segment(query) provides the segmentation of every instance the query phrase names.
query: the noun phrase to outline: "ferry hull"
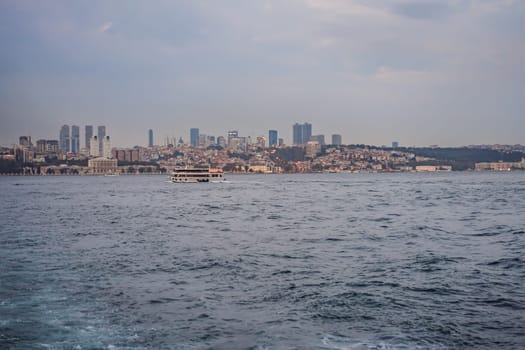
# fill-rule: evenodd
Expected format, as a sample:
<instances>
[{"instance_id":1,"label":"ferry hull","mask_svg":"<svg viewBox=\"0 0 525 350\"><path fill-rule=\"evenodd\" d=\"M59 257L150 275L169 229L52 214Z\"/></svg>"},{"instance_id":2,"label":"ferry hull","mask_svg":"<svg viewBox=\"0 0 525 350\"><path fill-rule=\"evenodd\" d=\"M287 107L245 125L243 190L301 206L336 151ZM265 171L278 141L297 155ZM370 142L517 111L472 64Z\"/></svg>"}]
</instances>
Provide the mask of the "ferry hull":
<instances>
[{"instance_id":1,"label":"ferry hull","mask_svg":"<svg viewBox=\"0 0 525 350\"><path fill-rule=\"evenodd\" d=\"M222 170L218 169L211 169L189 168L184 169L178 169L173 172L169 178L171 182L176 183L195 183L216 182L223 181L224 179Z\"/></svg>"}]
</instances>

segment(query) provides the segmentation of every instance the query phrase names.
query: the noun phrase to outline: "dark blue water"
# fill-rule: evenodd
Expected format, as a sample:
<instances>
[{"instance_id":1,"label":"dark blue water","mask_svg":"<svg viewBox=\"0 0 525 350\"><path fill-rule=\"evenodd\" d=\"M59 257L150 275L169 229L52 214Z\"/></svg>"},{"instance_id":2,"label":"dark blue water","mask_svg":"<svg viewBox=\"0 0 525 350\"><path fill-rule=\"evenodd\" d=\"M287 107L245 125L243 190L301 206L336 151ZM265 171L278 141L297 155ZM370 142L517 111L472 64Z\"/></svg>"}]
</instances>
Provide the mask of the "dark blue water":
<instances>
[{"instance_id":1,"label":"dark blue water","mask_svg":"<svg viewBox=\"0 0 525 350\"><path fill-rule=\"evenodd\" d=\"M228 183L174 184L159 176L81 177L0 177L0 349L516 349L525 348L525 172L510 173L390 174L333 174L253 176L228 176Z\"/></svg>"}]
</instances>

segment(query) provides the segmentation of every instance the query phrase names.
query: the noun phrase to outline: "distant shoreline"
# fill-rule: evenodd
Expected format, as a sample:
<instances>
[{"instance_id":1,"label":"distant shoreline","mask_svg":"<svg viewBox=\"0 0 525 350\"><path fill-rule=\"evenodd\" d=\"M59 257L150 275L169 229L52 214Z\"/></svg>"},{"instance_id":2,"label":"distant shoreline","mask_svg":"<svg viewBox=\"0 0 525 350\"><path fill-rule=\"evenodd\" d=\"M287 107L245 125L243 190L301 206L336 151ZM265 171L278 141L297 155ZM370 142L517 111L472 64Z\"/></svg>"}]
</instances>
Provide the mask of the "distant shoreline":
<instances>
[{"instance_id":1,"label":"distant shoreline","mask_svg":"<svg viewBox=\"0 0 525 350\"><path fill-rule=\"evenodd\" d=\"M413 174L418 173L416 174L459 173L508 173L523 172L525 169L513 169L509 170L464 170L442 171L369 171L347 172L344 171L340 172L307 172L285 173L266 173L258 172L260 173L232 172L225 172L224 175L244 175L248 176L259 175L293 175L316 174L364 174ZM108 177L131 176L169 176L169 173L122 173L117 175L99 174L30 174L8 173L0 173L0 177L82 177L86 176L89 177Z\"/></svg>"}]
</instances>

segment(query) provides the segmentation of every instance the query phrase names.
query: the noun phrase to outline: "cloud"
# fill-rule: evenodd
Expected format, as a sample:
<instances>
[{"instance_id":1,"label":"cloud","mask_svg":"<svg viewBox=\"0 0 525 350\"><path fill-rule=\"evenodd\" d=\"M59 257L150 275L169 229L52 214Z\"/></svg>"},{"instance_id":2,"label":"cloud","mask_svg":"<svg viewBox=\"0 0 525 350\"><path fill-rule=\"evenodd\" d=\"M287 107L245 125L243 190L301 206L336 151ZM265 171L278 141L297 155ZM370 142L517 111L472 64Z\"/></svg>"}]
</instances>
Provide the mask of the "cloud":
<instances>
[{"instance_id":1,"label":"cloud","mask_svg":"<svg viewBox=\"0 0 525 350\"><path fill-rule=\"evenodd\" d=\"M102 32L109 32L111 31L113 27L113 23L110 21L103 24L99 27L99 31Z\"/></svg>"},{"instance_id":2,"label":"cloud","mask_svg":"<svg viewBox=\"0 0 525 350\"><path fill-rule=\"evenodd\" d=\"M328 14L337 16L341 15L362 16L384 16L388 14L383 8L366 5L358 1L352 0L305 0L306 5L310 8L318 10Z\"/></svg>"},{"instance_id":3,"label":"cloud","mask_svg":"<svg viewBox=\"0 0 525 350\"><path fill-rule=\"evenodd\" d=\"M393 12L396 14L407 17L417 19L438 19L445 18L452 14L456 10L444 1L440 1L424 2L418 1L416 2L406 2L398 4L393 7Z\"/></svg>"},{"instance_id":4,"label":"cloud","mask_svg":"<svg viewBox=\"0 0 525 350\"><path fill-rule=\"evenodd\" d=\"M470 3L470 9L475 13L494 13L506 10L518 4L518 2L514 0L472 0Z\"/></svg>"},{"instance_id":5,"label":"cloud","mask_svg":"<svg viewBox=\"0 0 525 350\"><path fill-rule=\"evenodd\" d=\"M375 81L383 83L398 84L409 84L432 83L443 81L443 76L435 72L422 70L404 69L396 69L391 67L385 66L380 66L376 71L373 77Z\"/></svg>"}]
</instances>

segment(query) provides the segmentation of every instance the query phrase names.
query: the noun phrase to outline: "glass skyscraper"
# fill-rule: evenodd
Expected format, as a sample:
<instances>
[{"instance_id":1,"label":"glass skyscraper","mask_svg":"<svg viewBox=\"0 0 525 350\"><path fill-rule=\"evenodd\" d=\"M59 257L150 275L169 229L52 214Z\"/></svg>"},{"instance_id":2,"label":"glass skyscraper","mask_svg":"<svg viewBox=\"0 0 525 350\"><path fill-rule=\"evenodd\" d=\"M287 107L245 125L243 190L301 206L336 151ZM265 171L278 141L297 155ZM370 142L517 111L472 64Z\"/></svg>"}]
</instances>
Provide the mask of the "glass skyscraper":
<instances>
[{"instance_id":1,"label":"glass skyscraper","mask_svg":"<svg viewBox=\"0 0 525 350\"><path fill-rule=\"evenodd\" d=\"M268 139L269 143L269 147L276 147L278 144L278 134L277 130L269 130L269 137Z\"/></svg>"},{"instance_id":2,"label":"glass skyscraper","mask_svg":"<svg viewBox=\"0 0 525 350\"><path fill-rule=\"evenodd\" d=\"M342 139L341 135L337 134L333 134L332 137L332 145L341 145L342 143Z\"/></svg>"},{"instance_id":3,"label":"glass skyscraper","mask_svg":"<svg viewBox=\"0 0 525 350\"><path fill-rule=\"evenodd\" d=\"M79 126L75 125L74 124L71 128L71 152L75 154L80 152L80 130Z\"/></svg>"},{"instance_id":4,"label":"glass skyscraper","mask_svg":"<svg viewBox=\"0 0 525 350\"><path fill-rule=\"evenodd\" d=\"M64 152L70 152L70 130L69 125L63 125L60 130L59 140L60 150Z\"/></svg>"},{"instance_id":5,"label":"glass skyscraper","mask_svg":"<svg viewBox=\"0 0 525 350\"><path fill-rule=\"evenodd\" d=\"M86 125L85 128L85 148L89 150L90 148L90 141L93 135L93 126L91 125Z\"/></svg>"},{"instance_id":6,"label":"glass skyscraper","mask_svg":"<svg viewBox=\"0 0 525 350\"><path fill-rule=\"evenodd\" d=\"M193 147L197 147L199 144L199 129L197 128L191 128L190 131L190 145Z\"/></svg>"},{"instance_id":7,"label":"glass skyscraper","mask_svg":"<svg viewBox=\"0 0 525 350\"><path fill-rule=\"evenodd\" d=\"M103 153L103 140L105 139L106 133L106 127L104 126L98 126L98 132L99 150L99 155L102 155Z\"/></svg>"},{"instance_id":8,"label":"glass skyscraper","mask_svg":"<svg viewBox=\"0 0 525 350\"><path fill-rule=\"evenodd\" d=\"M148 134L148 146L151 147L152 147L154 142L153 139L153 130L151 129L149 129Z\"/></svg>"},{"instance_id":9,"label":"glass skyscraper","mask_svg":"<svg viewBox=\"0 0 525 350\"><path fill-rule=\"evenodd\" d=\"M308 123L301 124L297 123L296 122L293 126L293 144L296 145L303 145L307 143L310 139L312 135L312 124Z\"/></svg>"}]
</instances>

